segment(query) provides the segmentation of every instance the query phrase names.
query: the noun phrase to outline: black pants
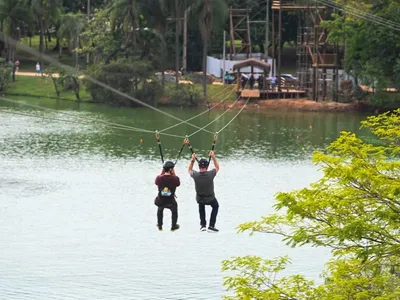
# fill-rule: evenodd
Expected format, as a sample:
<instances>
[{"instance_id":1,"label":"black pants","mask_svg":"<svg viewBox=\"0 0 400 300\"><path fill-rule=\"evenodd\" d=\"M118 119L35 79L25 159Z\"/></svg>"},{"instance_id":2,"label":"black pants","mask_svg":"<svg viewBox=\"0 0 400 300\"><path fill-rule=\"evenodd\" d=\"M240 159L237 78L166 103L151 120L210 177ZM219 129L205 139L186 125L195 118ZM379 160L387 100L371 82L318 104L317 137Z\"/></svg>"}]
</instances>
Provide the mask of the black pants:
<instances>
[{"instance_id":1,"label":"black pants","mask_svg":"<svg viewBox=\"0 0 400 300\"><path fill-rule=\"evenodd\" d=\"M161 200L157 198L156 197L155 204L158 208L157 213L157 218L158 226L162 226L163 224L163 213L165 208L169 209L171 210L172 218L172 227L173 227L177 224L178 214L178 206L176 200L169 201L165 203Z\"/></svg>"},{"instance_id":2,"label":"black pants","mask_svg":"<svg viewBox=\"0 0 400 300\"><path fill-rule=\"evenodd\" d=\"M211 213L209 226L212 227L216 226L215 225L219 207L219 204L216 198L212 202L204 204L199 203L199 207L200 223L201 226L206 226L206 214L205 207L206 205L210 205L212 207L212 211Z\"/></svg>"}]
</instances>

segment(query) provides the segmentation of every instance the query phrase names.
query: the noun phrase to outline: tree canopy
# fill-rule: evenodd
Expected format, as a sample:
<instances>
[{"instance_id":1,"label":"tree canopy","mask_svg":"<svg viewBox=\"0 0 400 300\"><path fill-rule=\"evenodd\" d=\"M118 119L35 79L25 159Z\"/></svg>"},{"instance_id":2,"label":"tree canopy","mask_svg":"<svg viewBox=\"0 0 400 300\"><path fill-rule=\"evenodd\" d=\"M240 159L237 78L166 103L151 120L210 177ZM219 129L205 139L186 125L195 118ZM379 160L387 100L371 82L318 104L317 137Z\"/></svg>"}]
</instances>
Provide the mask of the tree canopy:
<instances>
[{"instance_id":1,"label":"tree canopy","mask_svg":"<svg viewBox=\"0 0 400 300\"><path fill-rule=\"evenodd\" d=\"M222 55L223 30L230 31L229 8L238 9L249 8L250 25L252 52L265 52L265 16L267 2L271 7L274 1L204 0L52 0L0 0L0 20L3 43L0 43L0 55L14 61L17 55L15 46L10 40L19 40L25 37L38 37L38 49L42 54L55 52L60 58L68 55L74 60L65 60L85 69L89 66L100 62L108 63L129 57L136 61L144 59L152 69L153 73L160 72L162 90L165 84L165 70L173 70L177 74L184 66L189 71L206 71L207 55ZM397 25L400 20L400 4L392 1L348 1L336 0L327 6L322 24L327 31L329 43L340 49L345 70L363 84L373 87L376 91L372 100L373 104L388 107L398 98L397 94L387 95L385 88L400 88L400 59L398 54L400 50L400 26ZM282 11L282 25L281 46L295 46L298 41L298 27L304 24L304 17L312 19L308 12L290 11ZM269 47L276 50L278 44L277 16L275 20L275 35L272 39L272 13L277 11L269 8ZM183 31L185 15L187 18L187 39L185 44ZM206 95L207 79L204 73L203 80L204 95ZM183 62L184 44L187 48L185 63ZM56 45L50 49L51 39L56 39ZM43 64L42 55L35 59ZM238 40L234 47L242 48ZM297 59L295 55L287 61ZM295 73L293 64L291 72ZM175 76L177 86L179 80Z\"/></svg>"},{"instance_id":2,"label":"tree canopy","mask_svg":"<svg viewBox=\"0 0 400 300\"><path fill-rule=\"evenodd\" d=\"M240 225L239 231L261 232L280 235L286 244L296 248L305 245L330 248L332 252L332 259L323 275L325 282L319 286L301 276L276 277L290 261L285 257L268 260L253 256L234 258L223 263L223 271L236 271L236 275L226 277L225 284L236 296L228 299L397 299L400 295L400 233L400 109L380 115L369 117L362 123L362 127L371 131L376 139L366 141L350 132L342 132L339 138L327 147L325 151L316 151L312 159L323 170L323 177L318 181L303 189L290 192L283 192L276 195L275 213L267 216L258 221L250 222Z\"/></svg>"}]
</instances>

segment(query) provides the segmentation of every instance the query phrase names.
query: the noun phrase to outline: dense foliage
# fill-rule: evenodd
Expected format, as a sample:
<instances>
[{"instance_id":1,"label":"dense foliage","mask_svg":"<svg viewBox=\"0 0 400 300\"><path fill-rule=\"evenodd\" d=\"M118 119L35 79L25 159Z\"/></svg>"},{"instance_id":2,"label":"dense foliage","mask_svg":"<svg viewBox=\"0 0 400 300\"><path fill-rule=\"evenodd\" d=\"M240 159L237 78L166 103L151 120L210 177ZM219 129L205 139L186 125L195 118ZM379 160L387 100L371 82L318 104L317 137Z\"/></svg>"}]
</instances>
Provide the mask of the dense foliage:
<instances>
[{"instance_id":1,"label":"dense foliage","mask_svg":"<svg viewBox=\"0 0 400 300\"><path fill-rule=\"evenodd\" d=\"M361 126L370 129L377 139L373 141L365 141L350 132L345 132L323 152L317 150L312 160L322 167L323 177L317 182L306 188L288 193L278 193L275 207L277 213L265 217L261 220L240 225L240 231L261 232L280 235L287 244L293 247L307 245L331 248L333 257L323 276L325 283L319 286L301 276L280 277L280 273L288 263L288 257L267 260L252 256L236 258L223 262L224 271L236 271L235 275L226 277L225 285L236 294L232 299L396 299L400 298L400 236L399 232L400 220L400 109L394 112L368 118Z\"/></svg>"},{"instance_id":2,"label":"dense foliage","mask_svg":"<svg viewBox=\"0 0 400 300\"><path fill-rule=\"evenodd\" d=\"M265 15L267 2L272 7L273 1L262 0L254 1L226 0L56 0L0 0L0 29L2 38L0 44L0 56L15 62L19 54L11 41L29 37L30 45L34 42L41 54L53 54L81 71L91 65L106 64L122 59L145 60L152 78L156 72L161 72L160 85L164 94L166 80L164 75L166 70L178 73L183 67L185 72L206 70L207 54L222 54L223 30L229 31L230 22L228 8L249 8L251 23L250 27L253 52L265 52ZM372 86L376 92L371 101L378 106L388 107L398 100L397 94L392 94L389 98L385 91L386 87L400 88L399 37L400 5L396 2L384 0L376 2L364 1L360 2L336 0L335 5L348 5L349 9L334 9L329 5L323 24L328 30L329 43L337 45L344 54L343 61L347 72L366 85ZM294 46L297 42L299 19L309 14L295 11L282 11L282 24L281 45ZM275 38L271 38L272 28L272 9L270 9L269 24L269 53L278 46L279 34L275 23ZM184 44L184 20L185 15L187 20L187 40ZM207 78L205 73L203 79L204 96L207 95ZM42 62L42 70L46 67L43 55L32 59ZM187 58L183 61L184 45L186 45ZM241 50L241 43L234 43L237 50ZM228 52L230 44L228 35L226 44ZM179 79L176 75L175 80L178 89ZM72 59L65 59L65 55Z\"/></svg>"},{"instance_id":3,"label":"dense foliage","mask_svg":"<svg viewBox=\"0 0 400 300\"><path fill-rule=\"evenodd\" d=\"M323 25L328 29L330 41L339 44L344 50L344 55L343 62L346 71L364 84L372 87L374 92L371 100L374 105L384 107L394 106L395 101L399 103L400 98L397 94L391 95L385 92L385 88L393 88L400 89L400 77L399 73L400 67L400 26L398 26L400 19L400 3L386 0L374 2L368 1L346 1L338 0L337 3L342 4L346 4L349 9L339 13L332 14L332 20L323 22Z\"/></svg>"}]
</instances>

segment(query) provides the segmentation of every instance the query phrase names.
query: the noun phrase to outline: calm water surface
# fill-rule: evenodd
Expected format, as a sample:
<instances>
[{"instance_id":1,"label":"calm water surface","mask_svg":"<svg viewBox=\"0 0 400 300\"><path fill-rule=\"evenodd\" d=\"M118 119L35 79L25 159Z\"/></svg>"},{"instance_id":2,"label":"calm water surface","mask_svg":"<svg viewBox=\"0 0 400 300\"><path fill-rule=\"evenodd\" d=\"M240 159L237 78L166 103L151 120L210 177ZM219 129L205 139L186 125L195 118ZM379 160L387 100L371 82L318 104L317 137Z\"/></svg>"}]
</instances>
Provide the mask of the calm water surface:
<instances>
[{"instance_id":1,"label":"calm water surface","mask_svg":"<svg viewBox=\"0 0 400 300\"><path fill-rule=\"evenodd\" d=\"M169 232L170 214L167 210L164 217L166 231L156 231L156 208L152 202L156 195L155 176L160 172L161 164L154 135L112 129L100 124L96 120L108 121L153 130L160 130L176 123L173 119L147 109L113 108L95 105L81 105L51 100L18 99L57 110L58 112L41 111L16 105L1 105L2 110L44 117L49 119L34 118L21 115L0 113L0 299L220 299L225 292L220 261L235 256L251 254L269 258L289 254L293 262L286 274L299 273L317 281L324 264L330 258L327 249L288 248L275 236L260 234L250 237L246 234L237 234L235 229L240 223L257 219L273 211L274 193L305 187L322 176L310 159L313 150L322 148L335 139L342 130L359 132L360 122L365 115L315 113L245 111L220 134L215 149L222 168L216 179L216 194L220 204L220 213L217 220L218 234L199 232L199 223L193 183L186 171L190 155L186 148L175 170L183 183L177 192L179 207L179 232ZM183 139L161 136L166 159L175 159ZM200 133L190 140L199 154L206 155L212 143L212 134ZM218 131L235 115L235 111L228 113L209 127L210 131ZM221 114L219 109L192 121L196 125L205 125ZM191 110L165 110L181 118L186 119L199 113L201 109ZM183 136L197 130L183 124L167 132ZM66 119L75 123L50 119ZM66 116L60 112L67 112L72 115Z\"/></svg>"}]
</instances>

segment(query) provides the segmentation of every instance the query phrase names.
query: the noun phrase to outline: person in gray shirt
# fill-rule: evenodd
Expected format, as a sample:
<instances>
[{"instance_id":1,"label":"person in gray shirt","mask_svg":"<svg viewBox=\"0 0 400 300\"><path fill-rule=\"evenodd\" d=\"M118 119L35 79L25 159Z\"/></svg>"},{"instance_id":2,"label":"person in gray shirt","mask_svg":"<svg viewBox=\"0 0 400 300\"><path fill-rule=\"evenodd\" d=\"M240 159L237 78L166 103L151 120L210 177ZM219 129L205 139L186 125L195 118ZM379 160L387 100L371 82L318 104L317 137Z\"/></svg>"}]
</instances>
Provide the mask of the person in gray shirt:
<instances>
[{"instance_id":1,"label":"person in gray shirt","mask_svg":"<svg viewBox=\"0 0 400 300\"><path fill-rule=\"evenodd\" d=\"M210 232L218 232L219 230L215 228L215 225L219 207L219 204L215 196L214 189L214 179L219 170L219 164L215 156L214 151L210 151L210 157L212 158L215 168L209 171L208 172L209 162L207 159L203 158L199 160L198 164L199 168L199 172L193 170L194 163L197 157L195 153L192 154L192 158L188 170L190 175L193 179L195 183L196 196L196 200L198 204L199 208L200 221L201 231L206 231L206 223L207 225L205 206L209 204L212 208L208 230Z\"/></svg>"}]
</instances>

